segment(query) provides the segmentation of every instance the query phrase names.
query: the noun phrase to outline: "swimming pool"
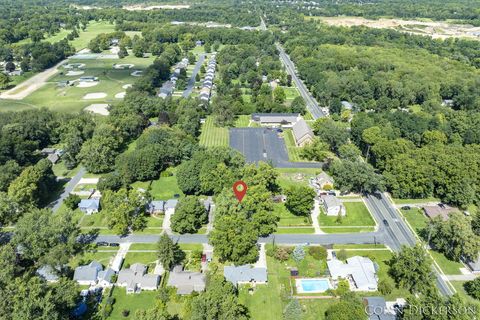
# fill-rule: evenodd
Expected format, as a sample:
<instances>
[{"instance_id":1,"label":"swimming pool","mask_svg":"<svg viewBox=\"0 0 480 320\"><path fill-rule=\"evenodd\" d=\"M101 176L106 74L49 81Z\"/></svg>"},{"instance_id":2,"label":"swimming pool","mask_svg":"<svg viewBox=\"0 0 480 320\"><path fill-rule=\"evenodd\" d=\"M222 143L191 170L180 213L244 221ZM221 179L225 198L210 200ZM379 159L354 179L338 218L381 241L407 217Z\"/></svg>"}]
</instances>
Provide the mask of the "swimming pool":
<instances>
[{"instance_id":1,"label":"swimming pool","mask_svg":"<svg viewBox=\"0 0 480 320\"><path fill-rule=\"evenodd\" d=\"M329 279L325 278L316 278L314 279L296 279L296 283L297 293L319 293L324 292L329 289L331 288L330 282Z\"/></svg>"}]
</instances>

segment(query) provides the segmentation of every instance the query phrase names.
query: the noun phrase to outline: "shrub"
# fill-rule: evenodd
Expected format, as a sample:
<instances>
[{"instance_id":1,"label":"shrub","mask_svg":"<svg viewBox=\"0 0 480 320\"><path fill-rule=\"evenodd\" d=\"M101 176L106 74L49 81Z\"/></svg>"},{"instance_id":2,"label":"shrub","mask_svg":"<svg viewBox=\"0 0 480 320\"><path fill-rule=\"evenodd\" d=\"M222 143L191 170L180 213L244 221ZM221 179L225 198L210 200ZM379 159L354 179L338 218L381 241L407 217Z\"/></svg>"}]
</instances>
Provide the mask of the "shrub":
<instances>
[{"instance_id":1,"label":"shrub","mask_svg":"<svg viewBox=\"0 0 480 320\"><path fill-rule=\"evenodd\" d=\"M464 284L465 291L471 296L476 299L480 300L480 278L476 278L475 280L469 281L465 283Z\"/></svg>"},{"instance_id":2,"label":"shrub","mask_svg":"<svg viewBox=\"0 0 480 320\"><path fill-rule=\"evenodd\" d=\"M130 310L124 309L122 312L123 317L128 317L130 313Z\"/></svg>"},{"instance_id":3,"label":"shrub","mask_svg":"<svg viewBox=\"0 0 480 320\"><path fill-rule=\"evenodd\" d=\"M341 250L337 252L337 259L342 260L346 260L348 256L347 257L347 253L345 249L341 249Z\"/></svg>"},{"instance_id":4,"label":"shrub","mask_svg":"<svg viewBox=\"0 0 480 320\"><path fill-rule=\"evenodd\" d=\"M69 195L64 201L64 202L68 209L74 210L76 209L81 200L79 196L75 194L69 194Z\"/></svg>"},{"instance_id":5,"label":"shrub","mask_svg":"<svg viewBox=\"0 0 480 320\"><path fill-rule=\"evenodd\" d=\"M303 246L301 245L297 246L296 246L292 253L293 255L293 259L298 263L302 261L305 257L305 251Z\"/></svg>"},{"instance_id":6,"label":"shrub","mask_svg":"<svg viewBox=\"0 0 480 320\"><path fill-rule=\"evenodd\" d=\"M326 260L327 256L327 251L324 247L320 246L310 246L308 250L308 252L314 259L319 260Z\"/></svg>"},{"instance_id":7,"label":"shrub","mask_svg":"<svg viewBox=\"0 0 480 320\"><path fill-rule=\"evenodd\" d=\"M393 290L394 289L394 285L392 281L387 279L388 280L380 280L378 284L378 290L383 294L381 295L386 295L390 294Z\"/></svg>"},{"instance_id":8,"label":"shrub","mask_svg":"<svg viewBox=\"0 0 480 320\"><path fill-rule=\"evenodd\" d=\"M289 259L290 255L290 254L289 250L285 247L277 247L274 254L274 258L277 260L281 261L285 261Z\"/></svg>"},{"instance_id":9,"label":"shrub","mask_svg":"<svg viewBox=\"0 0 480 320\"><path fill-rule=\"evenodd\" d=\"M349 283L348 280L340 280L338 283L337 287L335 290L335 295L338 296L342 296L346 294L346 293L350 291Z\"/></svg>"}]
</instances>

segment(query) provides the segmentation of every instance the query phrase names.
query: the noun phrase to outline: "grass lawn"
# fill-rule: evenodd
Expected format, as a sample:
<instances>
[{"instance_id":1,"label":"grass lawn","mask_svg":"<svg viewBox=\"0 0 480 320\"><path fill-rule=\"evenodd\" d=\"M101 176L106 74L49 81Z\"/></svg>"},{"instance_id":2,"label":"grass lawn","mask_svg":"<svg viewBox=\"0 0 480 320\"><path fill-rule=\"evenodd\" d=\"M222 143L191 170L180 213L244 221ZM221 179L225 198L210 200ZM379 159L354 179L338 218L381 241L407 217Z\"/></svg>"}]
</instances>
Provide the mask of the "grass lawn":
<instances>
[{"instance_id":1,"label":"grass lawn","mask_svg":"<svg viewBox=\"0 0 480 320\"><path fill-rule=\"evenodd\" d=\"M139 78L131 76L132 70L117 70L113 68L113 64L118 63L127 63L135 65L134 70L140 70L144 69L152 63L153 58L137 58L131 55L123 59L110 59L86 60L70 59L69 63L85 63L84 75L74 76L66 76L67 71L62 68L56 75L49 79L47 84L29 95L21 101L5 100L0 101L0 111L11 109L15 105L20 105L25 107L36 108L45 107L52 110L63 112L79 112L89 105L98 103L111 104L120 102L122 100L115 98L115 94L126 91L121 86L133 83ZM58 81L76 80L82 76L94 76L99 78L99 84L93 87L81 88L76 86L57 87ZM82 98L89 93L105 93L107 97L85 100Z\"/></svg>"},{"instance_id":2,"label":"grass lawn","mask_svg":"<svg viewBox=\"0 0 480 320\"><path fill-rule=\"evenodd\" d=\"M85 31L80 31L79 37L69 42L78 51L82 49L87 47L89 42L99 34L102 33L110 33L115 31L115 25L107 21L90 21Z\"/></svg>"},{"instance_id":3,"label":"grass lawn","mask_svg":"<svg viewBox=\"0 0 480 320\"><path fill-rule=\"evenodd\" d=\"M150 309L154 306L156 298L157 292L153 291L143 291L139 294L126 294L126 289L122 287L115 287L112 295L115 299L115 303L113 306L113 310L111 314L107 319L111 320L124 319L135 319L135 311L138 310ZM127 318L122 315L122 310L128 310L131 312Z\"/></svg>"},{"instance_id":4,"label":"grass lawn","mask_svg":"<svg viewBox=\"0 0 480 320\"><path fill-rule=\"evenodd\" d=\"M148 264L153 263L158 259L157 257L157 253L155 252L128 252L125 257L124 264L124 268L129 265L136 263ZM149 272L151 271L153 270L149 270Z\"/></svg>"},{"instance_id":5,"label":"grass lawn","mask_svg":"<svg viewBox=\"0 0 480 320\"><path fill-rule=\"evenodd\" d=\"M277 181L281 188L285 190L290 187L301 185L308 186L308 180L322 172L322 169L312 168L301 169L299 168L277 168L277 172L279 173Z\"/></svg>"},{"instance_id":6,"label":"grass lawn","mask_svg":"<svg viewBox=\"0 0 480 320\"><path fill-rule=\"evenodd\" d=\"M207 147L220 146L228 146L229 140L229 133L227 128L221 127L217 127L214 122L214 116L208 116L205 123L202 125L201 132L199 139L199 144Z\"/></svg>"},{"instance_id":7,"label":"grass lawn","mask_svg":"<svg viewBox=\"0 0 480 320\"><path fill-rule=\"evenodd\" d=\"M295 216L285 207L284 203L275 203L273 212L278 216L280 217L279 226L311 226L311 222L310 222L308 217Z\"/></svg>"},{"instance_id":8,"label":"grass lawn","mask_svg":"<svg viewBox=\"0 0 480 320\"><path fill-rule=\"evenodd\" d=\"M365 232L374 230L375 222L367 208L363 202L343 202L346 209L346 215L342 218L341 222L337 222L337 216L328 216L322 211L319 216L319 224L323 231L328 233L347 232ZM354 227L361 227L359 228L352 228Z\"/></svg>"},{"instance_id":9,"label":"grass lawn","mask_svg":"<svg viewBox=\"0 0 480 320\"><path fill-rule=\"evenodd\" d=\"M462 274L459 269L465 267L462 263L450 260L442 253L433 250L429 250L430 254L432 255L434 259L440 267L443 272L448 275L458 275Z\"/></svg>"},{"instance_id":10,"label":"grass lawn","mask_svg":"<svg viewBox=\"0 0 480 320\"><path fill-rule=\"evenodd\" d=\"M281 87L283 88L286 95L286 100L292 100L296 97L299 96L299 93L296 87Z\"/></svg>"},{"instance_id":11,"label":"grass lawn","mask_svg":"<svg viewBox=\"0 0 480 320\"><path fill-rule=\"evenodd\" d=\"M154 200L166 200L174 198L174 195L179 194L177 195L183 196L183 192L179 188L177 182L176 176L175 175L168 177L161 177L158 179L151 182L147 181L148 182L143 182L139 181L132 184L131 186L134 188L142 188L146 190L150 187L150 193Z\"/></svg>"},{"instance_id":12,"label":"grass lawn","mask_svg":"<svg viewBox=\"0 0 480 320\"><path fill-rule=\"evenodd\" d=\"M313 227L291 227L293 228L285 227L278 227L276 232L274 233L277 234L313 234L315 231Z\"/></svg>"},{"instance_id":13,"label":"grass lawn","mask_svg":"<svg viewBox=\"0 0 480 320\"><path fill-rule=\"evenodd\" d=\"M344 249L348 250L359 249L386 249L386 246L381 244L376 244L378 245L372 244L334 244L333 247L333 249Z\"/></svg>"},{"instance_id":14,"label":"grass lawn","mask_svg":"<svg viewBox=\"0 0 480 320\"><path fill-rule=\"evenodd\" d=\"M80 167L81 166L78 166L70 170L65 167L65 163L62 161L61 161L53 165L52 169L54 173L57 177L61 176L63 177L67 177L71 178L72 177L79 171Z\"/></svg>"},{"instance_id":15,"label":"grass lawn","mask_svg":"<svg viewBox=\"0 0 480 320\"><path fill-rule=\"evenodd\" d=\"M236 120L234 126L238 128L244 127L248 127L251 117L248 115L239 115Z\"/></svg>"},{"instance_id":16,"label":"grass lawn","mask_svg":"<svg viewBox=\"0 0 480 320\"><path fill-rule=\"evenodd\" d=\"M96 252L85 252L82 254L75 256L71 261L70 259L69 265L74 268L80 265L87 264L94 260L100 262L103 266L107 266L113 256L114 257L118 249L119 248L113 247L102 247L102 251L110 251L108 252L103 252L97 251L101 249L98 248Z\"/></svg>"},{"instance_id":17,"label":"grass lawn","mask_svg":"<svg viewBox=\"0 0 480 320\"><path fill-rule=\"evenodd\" d=\"M129 248L129 252L131 250L157 250L157 248L158 248L156 243L132 243Z\"/></svg>"},{"instance_id":18,"label":"grass lawn","mask_svg":"<svg viewBox=\"0 0 480 320\"><path fill-rule=\"evenodd\" d=\"M297 146L296 146L292 130L284 130L284 131L283 135L288 154L289 158L289 160L293 162L304 161L309 161L304 159L303 159L300 154L301 148Z\"/></svg>"},{"instance_id":19,"label":"grass lawn","mask_svg":"<svg viewBox=\"0 0 480 320\"><path fill-rule=\"evenodd\" d=\"M430 198L414 199L393 199L394 203L399 204L414 204L430 202L441 202L441 200L437 198L431 197Z\"/></svg>"},{"instance_id":20,"label":"grass lawn","mask_svg":"<svg viewBox=\"0 0 480 320\"><path fill-rule=\"evenodd\" d=\"M457 291L458 294L465 300L469 303L471 303L477 306L477 308L480 308L480 301L475 299L469 295L468 295L463 286L466 281L450 281L450 282Z\"/></svg>"},{"instance_id":21,"label":"grass lawn","mask_svg":"<svg viewBox=\"0 0 480 320\"><path fill-rule=\"evenodd\" d=\"M413 208L409 210L401 210L401 211L403 215L416 233L419 234L421 230L425 228L427 226L429 219L424 214L422 210L417 208Z\"/></svg>"}]
</instances>

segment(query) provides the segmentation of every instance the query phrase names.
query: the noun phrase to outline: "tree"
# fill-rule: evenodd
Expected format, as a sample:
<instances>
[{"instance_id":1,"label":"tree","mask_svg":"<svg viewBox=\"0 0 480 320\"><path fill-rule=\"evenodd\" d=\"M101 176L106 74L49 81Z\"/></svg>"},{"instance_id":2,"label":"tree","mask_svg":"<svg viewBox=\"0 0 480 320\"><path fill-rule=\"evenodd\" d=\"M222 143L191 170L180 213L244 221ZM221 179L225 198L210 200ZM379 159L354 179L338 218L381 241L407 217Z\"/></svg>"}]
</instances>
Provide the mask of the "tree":
<instances>
[{"instance_id":1,"label":"tree","mask_svg":"<svg viewBox=\"0 0 480 320\"><path fill-rule=\"evenodd\" d=\"M162 265L166 270L170 270L176 265L182 262L185 258L185 254L180 248L178 244L173 242L169 236L165 233L163 233L159 240L157 244L157 256L159 260Z\"/></svg>"},{"instance_id":2,"label":"tree","mask_svg":"<svg viewBox=\"0 0 480 320\"><path fill-rule=\"evenodd\" d=\"M292 101L290 107L292 112L294 113L298 113L302 114L302 115L306 113L306 104L302 96L296 96Z\"/></svg>"},{"instance_id":3,"label":"tree","mask_svg":"<svg viewBox=\"0 0 480 320\"><path fill-rule=\"evenodd\" d=\"M329 145L331 150L338 153L338 150L342 145L347 143L349 138L349 134L347 130L347 125L341 122L337 122L329 118L324 117L317 119L313 125L313 128L317 136L323 141Z\"/></svg>"},{"instance_id":4,"label":"tree","mask_svg":"<svg viewBox=\"0 0 480 320\"><path fill-rule=\"evenodd\" d=\"M391 280L387 278L388 279L383 279L379 281L378 286L378 291L384 295L388 295L393 291L394 287L394 285Z\"/></svg>"},{"instance_id":5,"label":"tree","mask_svg":"<svg viewBox=\"0 0 480 320\"><path fill-rule=\"evenodd\" d=\"M478 300L480 300L480 278L477 277L476 279L469 281L465 282L464 285L465 290L469 295Z\"/></svg>"},{"instance_id":6,"label":"tree","mask_svg":"<svg viewBox=\"0 0 480 320\"><path fill-rule=\"evenodd\" d=\"M299 320L303 318L302 312L303 314L302 308L298 300L299 299L293 299L288 302L283 312L283 319L286 320Z\"/></svg>"},{"instance_id":7,"label":"tree","mask_svg":"<svg viewBox=\"0 0 480 320\"><path fill-rule=\"evenodd\" d=\"M21 214L21 212L18 204L11 199L6 193L2 192L0 192L0 227L6 224L16 222L18 218Z\"/></svg>"},{"instance_id":8,"label":"tree","mask_svg":"<svg viewBox=\"0 0 480 320\"><path fill-rule=\"evenodd\" d=\"M322 246L309 246L308 251L308 252L314 259L319 260L326 260L327 258L327 250Z\"/></svg>"},{"instance_id":9,"label":"tree","mask_svg":"<svg viewBox=\"0 0 480 320\"><path fill-rule=\"evenodd\" d=\"M108 227L113 230L118 234L123 235L127 234L130 230L141 230L145 228L146 224L145 212L146 200L143 194L138 191L128 190L123 188L116 191L107 190L103 195L101 203L103 211L104 211L108 218Z\"/></svg>"},{"instance_id":10,"label":"tree","mask_svg":"<svg viewBox=\"0 0 480 320\"><path fill-rule=\"evenodd\" d=\"M413 247L408 247L404 246L400 252L392 254L393 256L388 263L390 267L389 273L395 281L397 285L408 290L413 293L419 293L426 292L433 284L434 277L432 271L431 262L424 249L418 244Z\"/></svg>"},{"instance_id":11,"label":"tree","mask_svg":"<svg viewBox=\"0 0 480 320\"><path fill-rule=\"evenodd\" d=\"M273 91L273 95L274 101L275 103L282 104L285 102L286 96L285 92L281 86L277 86Z\"/></svg>"},{"instance_id":12,"label":"tree","mask_svg":"<svg viewBox=\"0 0 480 320\"><path fill-rule=\"evenodd\" d=\"M318 137L314 137L313 141L301 148L300 153L301 157L302 157L308 160L315 161L323 161L331 155L328 144L324 142L320 139Z\"/></svg>"},{"instance_id":13,"label":"tree","mask_svg":"<svg viewBox=\"0 0 480 320\"><path fill-rule=\"evenodd\" d=\"M22 169L18 163L14 160L8 160L4 165L0 165L0 191L7 191L10 184L17 176L21 173Z\"/></svg>"},{"instance_id":14,"label":"tree","mask_svg":"<svg viewBox=\"0 0 480 320\"><path fill-rule=\"evenodd\" d=\"M75 210L80 202L81 200L79 196L75 194L69 194L69 195L64 201L64 205L65 203L66 207L72 210Z\"/></svg>"},{"instance_id":15,"label":"tree","mask_svg":"<svg viewBox=\"0 0 480 320\"><path fill-rule=\"evenodd\" d=\"M353 293L348 293L341 297L339 301L330 306L325 312L325 320L340 320L363 319L366 317L363 304L359 298Z\"/></svg>"},{"instance_id":16,"label":"tree","mask_svg":"<svg viewBox=\"0 0 480 320\"><path fill-rule=\"evenodd\" d=\"M15 68L16 68L14 63L10 61L5 64L5 69L7 72L11 72L15 70Z\"/></svg>"},{"instance_id":17,"label":"tree","mask_svg":"<svg viewBox=\"0 0 480 320\"><path fill-rule=\"evenodd\" d=\"M313 210L314 204L315 191L311 188L306 186L299 186L295 187L291 187L284 192L287 198L285 204L286 208L293 214L299 216L308 216L311 212Z\"/></svg>"},{"instance_id":18,"label":"tree","mask_svg":"<svg viewBox=\"0 0 480 320\"><path fill-rule=\"evenodd\" d=\"M0 74L0 89L4 89L8 88L8 86L11 80L10 79L8 75L1 73Z\"/></svg>"},{"instance_id":19,"label":"tree","mask_svg":"<svg viewBox=\"0 0 480 320\"><path fill-rule=\"evenodd\" d=\"M114 137L101 136L95 137L89 140L84 143L78 156L81 160L86 169L90 172L95 173L100 173L110 171L113 167L115 159L119 152L118 151L119 144L117 139Z\"/></svg>"},{"instance_id":20,"label":"tree","mask_svg":"<svg viewBox=\"0 0 480 320\"><path fill-rule=\"evenodd\" d=\"M80 231L74 220L72 212L68 212L60 214L53 214L50 210L44 209L34 209L24 214L17 222L12 241L15 245L22 248L21 259L33 261L37 266L46 265L61 268L80 250L80 245L77 241Z\"/></svg>"},{"instance_id":21,"label":"tree","mask_svg":"<svg viewBox=\"0 0 480 320\"><path fill-rule=\"evenodd\" d=\"M195 77L195 81L198 82L202 79L201 78L198 72Z\"/></svg>"},{"instance_id":22,"label":"tree","mask_svg":"<svg viewBox=\"0 0 480 320\"><path fill-rule=\"evenodd\" d=\"M135 313L135 319L138 320L175 320L178 318L174 316L171 316L165 308L166 307L162 305L160 306L156 306L150 309L144 310L137 310Z\"/></svg>"},{"instance_id":23,"label":"tree","mask_svg":"<svg viewBox=\"0 0 480 320\"><path fill-rule=\"evenodd\" d=\"M297 264L304 260L305 256L305 252L304 247L303 245L300 245L296 246L292 253L293 260L294 259L297 263Z\"/></svg>"},{"instance_id":24,"label":"tree","mask_svg":"<svg viewBox=\"0 0 480 320\"><path fill-rule=\"evenodd\" d=\"M172 230L181 234L188 233L195 233L202 225L206 223L208 219L207 214L205 208L199 200L198 197L192 196L186 196L180 200L174 214L171 218L171 222Z\"/></svg>"},{"instance_id":25,"label":"tree","mask_svg":"<svg viewBox=\"0 0 480 320\"><path fill-rule=\"evenodd\" d=\"M234 320L246 320L250 318L247 308L238 302L237 292L231 283L226 281L222 276L212 276L206 290L194 298L192 302L191 320L211 320L215 319Z\"/></svg>"},{"instance_id":26,"label":"tree","mask_svg":"<svg viewBox=\"0 0 480 320\"><path fill-rule=\"evenodd\" d=\"M383 191L385 187L383 177L377 174L374 169L370 164L360 161L338 160L333 162L330 168L331 173L334 177L336 186L343 192L357 192L359 193L368 192L372 193L378 191Z\"/></svg>"}]
</instances>

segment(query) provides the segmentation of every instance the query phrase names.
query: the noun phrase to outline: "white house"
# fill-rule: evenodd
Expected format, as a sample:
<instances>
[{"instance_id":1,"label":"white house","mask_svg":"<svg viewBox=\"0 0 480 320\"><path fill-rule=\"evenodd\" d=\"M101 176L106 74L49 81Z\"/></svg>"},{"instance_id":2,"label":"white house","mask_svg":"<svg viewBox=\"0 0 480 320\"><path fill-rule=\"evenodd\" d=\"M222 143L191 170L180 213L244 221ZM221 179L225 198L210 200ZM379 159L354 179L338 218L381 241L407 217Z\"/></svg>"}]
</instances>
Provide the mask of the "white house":
<instances>
[{"instance_id":1,"label":"white house","mask_svg":"<svg viewBox=\"0 0 480 320\"><path fill-rule=\"evenodd\" d=\"M82 199L79 204L78 207L81 211L88 215L90 215L94 213L98 213L100 207L100 203L99 199Z\"/></svg>"},{"instance_id":2,"label":"white house","mask_svg":"<svg viewBox=\"0 0 480 320\"><path fill-rule=\"evenodd\" d=\"M147 268L144 264L136 263L130 266L130 268L121 270L118 274L117 285L122 287L126 287L126 293L129 294L135 293L139 293L143 290L152 291L157 290L160 279L160 276L155 274L147 274Z\"/></svg>"},{"instance_id":3,"label":"white house","mask_svg":"<svg viewBox=\"0 0 480 320\"><path fill-rule=\"evenodd\" d=\"M348 258L346 264L337 259L333 259L326 262L331 276L334 279L348 279L350 284L350 289L353 291L377 291L378 287L378 278L376 274L377 270L375 264L368 258L359 256Z\"/></svg>"},{"instance_id":4,"label":"white house","mask_svg":"<svg viewBox=\"0 0 480 320\"><path fill-rule=\"evenodd\" d=\"M77 267L75 270L73 280L77 281L78 284L83 285L96 285L98 282L98 285L104 287L108 287L112 286L112 278L115 273L115 271L109 268L103 271L103 267L98 261L92 261L90 264L82 266Z\"/></svg>"},{"instance_id":5,"label":"white house","mask_svg":"<svg viewBox=\"0 0 480 320\"><path fill-rule=\"evenodd\" d=\"M327 216L338 216L339 212L342 216L346 216L346 212L345 208L341 202L335 196L331 195L323 195L319 198L321 198L324 208L325 212Z\"/></svg>"}]
</instances>

